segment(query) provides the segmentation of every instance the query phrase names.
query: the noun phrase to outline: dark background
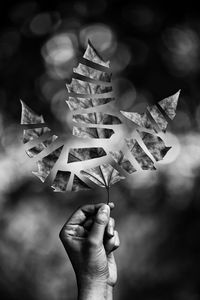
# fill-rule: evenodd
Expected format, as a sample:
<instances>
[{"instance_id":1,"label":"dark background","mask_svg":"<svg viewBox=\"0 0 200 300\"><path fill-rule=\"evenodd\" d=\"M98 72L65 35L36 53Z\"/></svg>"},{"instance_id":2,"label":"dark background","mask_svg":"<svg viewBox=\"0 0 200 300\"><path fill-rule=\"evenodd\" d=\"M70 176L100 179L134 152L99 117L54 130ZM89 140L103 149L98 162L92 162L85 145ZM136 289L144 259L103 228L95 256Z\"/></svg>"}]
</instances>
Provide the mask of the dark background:
<instances>
[{"instance_id":1,"label":"dark background","mask_svg":"<svg viewBox=\"0 0 200 300\"><path fill-rule=\"evenodd\" d=\"M113 213L122 244L116 254L119 278L115 291L115 299L160 300L195 300L200 298L200 201L199 197L200 191L200 84L200 12L191 2L163 2L159 4L151 2L133 1L64 1L56 0L53 4L37 1L1 1L0 54L0 292L1 299L49 299L76 299L76 286L73 270L58 238L59 231L68 216L80 205L85 203L106 201L105 190L80 193L53 193L50 187L40 182L31 172L33 166L25 154L21 139L22 132L19 126L21 109L19 99L23 99L33 110L44 115L47 121L57 128L69 132L71 128L69 114L64 101L66 97L65 83L71 80L72 68L76 66L78 59L83 53L89 38L105 59L110 59L119 110L141 111L149 104L154 103L182 89L176 118L170 126L167 141L174 147L166 157L165 163L160 163L156 172L139 172L128 179L115 185L111 190L111 199L117 204Z\"/></svg>"}]
</instances>

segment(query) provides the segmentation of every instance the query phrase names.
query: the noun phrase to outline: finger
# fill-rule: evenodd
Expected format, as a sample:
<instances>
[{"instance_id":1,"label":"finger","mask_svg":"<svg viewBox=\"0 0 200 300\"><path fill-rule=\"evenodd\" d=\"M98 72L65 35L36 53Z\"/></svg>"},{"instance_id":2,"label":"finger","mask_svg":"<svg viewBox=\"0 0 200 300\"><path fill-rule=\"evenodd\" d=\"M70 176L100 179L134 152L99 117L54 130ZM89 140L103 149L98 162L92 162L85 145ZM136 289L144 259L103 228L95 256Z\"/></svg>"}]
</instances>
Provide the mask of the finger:
<instances>
[{"instance_id":1,"label":"finger","mask_svg":"<svg viewBox=\"0 0 200 300\"><path fill-rule=\"evenodd\" d=\"M81 207L74 213L71 216L66 223L67 224L76 225L76 224L80 225L81 224L89 217L97 212L99 208L104 204L102 203L98 204L93 204L85 205Z\"/></svg>"},{"instance_id":2,"label":"finger","mask_svg":"<svg viewBox=\"0 0 200 300\"><path fill-rule=\"evenodd\" d=\"M113 251L117 249L119 247L120 243L118 232L115 229L114 234L115 235L111 238L110 239L106 239L104 242L104 246L107 253L108 254Z\"/></svg>"},{"instance_id":3,"label":"finger","mask_svg":"<svg viewBox=\"0 0 200 300\"><path fill-rule=\"evenodd\" d=\"M85 229L86 228L88 230L90 230L94 221L94 219L95 215L88 217L85 221L83 225ZM109 204L111 211L114 207L114 203L112 202L110 203ZM112 223L113 221L113 220L111 221ZM111 223L110 226L112 226ZM110 220L108 221L110 222ZM109 230L111 230L110 228ZM114 233L114 230L113 231ZM113 237L113 234L112 235Z\"/></svg>"},{"instance_id":4,"label":"finger","mask_svg":"<svg viewBox=\"0 0 200 300\"><path fill-rule=\"evenodd\" d=\"M74 213L71 216L66 223L67 224L81 224L89 217L97 213L98 209L105 203L100 203L98 204L91 204L85 205L81 207ZM110 209L112 209L114 208L114 204L112 201L109 205Z\"/></svg>"},{"instance_id":5,"label":"finger","mask_svg":"<svg viewBox=\"0 0 200 300\"><path fill-rule=\"evenodd\" d=\"M114 235L115 220L114 219L110 217L108 224L106 228L106 232L108 237L113 237Z\"/></svg>"},{"instance_id":6,"label":"finger","mask_svg":"<svg viewBox=\"0 0 200 300\"><path fill-rule=\"evenodd\" d=\"M73 225L67 224L69 225L66 225L64 229L63 228L61 235L60 233L61 240L65 240L68 237L86 237L88 233L88 231L83 227L79 225Z\"/></svg>"},{"instance_id":7,"label":"finger","mask_svg":"<svg viewBox=\"0 0 200 300\"><path fill-rule=\"evenodd\" d=\"M105 233L105 229L108 223L110 215L110 208L109 206L104 204L99 209L94 219L94 221L91 230L89 234L89 241L94 244L99 244L103 243L104 233Z\"/></svg>"}]
</instances>

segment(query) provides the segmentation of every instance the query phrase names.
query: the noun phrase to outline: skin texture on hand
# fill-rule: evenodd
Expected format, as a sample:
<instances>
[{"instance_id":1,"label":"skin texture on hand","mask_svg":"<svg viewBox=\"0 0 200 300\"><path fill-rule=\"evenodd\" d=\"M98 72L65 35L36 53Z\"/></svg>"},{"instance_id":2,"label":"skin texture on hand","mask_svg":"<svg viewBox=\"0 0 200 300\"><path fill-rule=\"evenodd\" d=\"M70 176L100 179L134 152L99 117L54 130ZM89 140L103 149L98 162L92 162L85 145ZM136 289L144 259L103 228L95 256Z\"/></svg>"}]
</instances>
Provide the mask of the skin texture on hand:
<instances>
[{"instance_id":1,"label":"skin texture on hand","mask_svg":"<svg viewBox=\"0 0 200 300\"><path fill-rule=\"evenodd\" d=\"M114 204L110 202L109 206L104 204L96 204L86 205L78 209L69 219L63 227L60 233L60 238L70 259L76 275L79 295L79 300L99 300L103 299L112 300L112 289L117 280L117 270L115 261L113 251L119 247L119 239L118 232L114 228L115 224L114 219L110 217L110 209L114 209Z\"/></svg>"}]
</instances>

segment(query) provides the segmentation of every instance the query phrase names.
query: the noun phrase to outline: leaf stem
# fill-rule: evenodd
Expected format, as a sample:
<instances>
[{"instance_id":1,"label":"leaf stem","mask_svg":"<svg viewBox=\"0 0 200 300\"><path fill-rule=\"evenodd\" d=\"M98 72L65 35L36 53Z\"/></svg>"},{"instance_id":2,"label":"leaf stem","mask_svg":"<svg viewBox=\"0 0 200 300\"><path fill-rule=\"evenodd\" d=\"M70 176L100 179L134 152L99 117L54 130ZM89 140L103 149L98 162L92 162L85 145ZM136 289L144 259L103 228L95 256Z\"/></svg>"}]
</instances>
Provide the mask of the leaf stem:
<instances>
[{"instance_id":1,"label":"leaf stem","mask_svg":"<svg viewBox=\"0 0 200 300\"><path fill-rule=\"evenodd\" d=\"M110 200L109 186L106 187L107 193L107 206L109 204Z\"/></svg>"}]
</instances>

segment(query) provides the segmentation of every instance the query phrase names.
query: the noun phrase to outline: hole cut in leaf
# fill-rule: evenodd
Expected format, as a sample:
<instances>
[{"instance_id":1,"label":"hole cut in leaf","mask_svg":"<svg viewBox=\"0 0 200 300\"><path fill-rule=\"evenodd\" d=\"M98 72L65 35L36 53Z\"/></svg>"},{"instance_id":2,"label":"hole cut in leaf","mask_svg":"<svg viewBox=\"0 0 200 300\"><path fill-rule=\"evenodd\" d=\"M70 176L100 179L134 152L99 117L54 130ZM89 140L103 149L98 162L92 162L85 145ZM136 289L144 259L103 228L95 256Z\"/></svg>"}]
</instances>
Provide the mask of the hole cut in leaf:
<instances>
[{"instance_id":1,"label":"hole cut in leaf","mask_svg":"<svg viewBox=\"0 0 200 300\"><path fill-rule=\"evenodd\" d=\"M76 175L74 175L74 177L72 187L72 191L77 192L81 190L87 190L91 189L89 186Z\"/></svg>"},{"instance_id":2,"label":"hole cut in leaf","mask_svg":"<svg viewBox=\"0 0 200 300\"><path fill-rule=\"evenodd\" d=\"M43 182L44 182L47 177L50 173L55 164L59 158L60 155L63 148L63 146L60 147L56 149L48 155L43 158L37 162L38 171L32 173L35 175Z\"/></svg>"},{"instance_id":3,"label":"hole cut in leaf","mask_svg":"<svg viewBox=\"0 0 200 300\"><path fill-rule=\"evenodd\" d=\"M41 152L53 143L58 137L55 135L54 135L50 137L44 141L33 147L28 150L26 150L26 152L29 157L33 157L35 156Z\"/></svg>"},{"instance_id":4,"label":"hole cut in leaf","mask_svg":"<svg viewBox=\"0 0 200 300\"><path fill-rule=\"evenodd\" d=\"M53 188L55 192L65 192L67 191L67 187L71 174L71 172L67 171L63 171L59 170L58 172L57 170L56 176L51 187Z\"/></svg>"}]
</instances>

